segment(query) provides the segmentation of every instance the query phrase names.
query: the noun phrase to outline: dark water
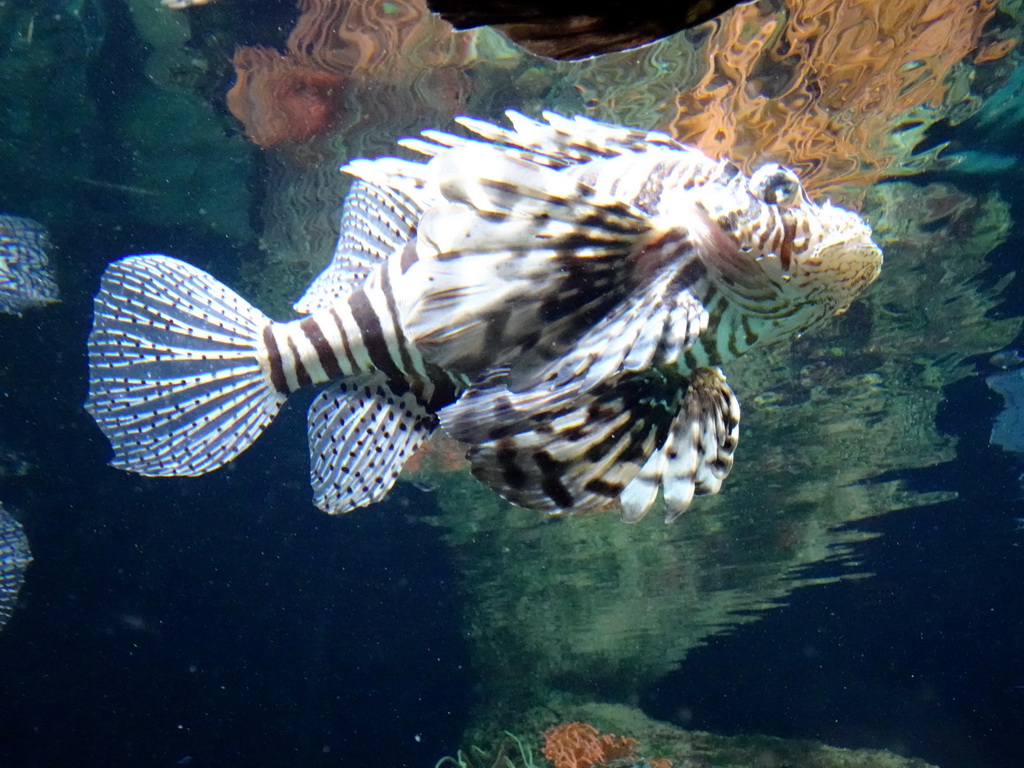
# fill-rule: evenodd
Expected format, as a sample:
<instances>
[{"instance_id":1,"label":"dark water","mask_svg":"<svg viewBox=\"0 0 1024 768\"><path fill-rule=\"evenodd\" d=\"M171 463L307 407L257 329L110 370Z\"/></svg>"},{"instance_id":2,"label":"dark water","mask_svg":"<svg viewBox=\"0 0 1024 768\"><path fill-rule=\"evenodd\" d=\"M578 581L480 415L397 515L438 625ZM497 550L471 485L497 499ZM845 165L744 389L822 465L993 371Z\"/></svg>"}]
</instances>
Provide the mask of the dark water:
<instances>
[{"instance_id":1,"label":"dark water","mask_svg":"<svg viewBox=\"0 0 1024 768\"><path fill-rule=\"evenodd\" d=\"M176 481L145 480L109 469L107 444L80 406L85 394L85 346L91 297L104 264L126 253L159 251L218 261L227 277L248 246L189 229L120 222L114 196L95 191L53 229L64 303L21 319L0 316L0 441L24 452L36 468L24 478L0 478L3 503L21 512L35 557L16 615L0 635L0 767L119 766L428 766L459 747L477 691L460 611L453 556L437 529L420 521L435 515L434 497L403 485L385 504L339 519L327 518L309 505L303 440L304 402L292 402L267 435L230 468L204 478ZM680 671L652 686L639 703L648 714L699 729L817 739L841 746L886 748L952 768L1013 768L1024 765L1024 534L1020 476L1024 463L988 445L988 432L1000 402L978 377L947 388L942 427L960 438L957 460L909 476L922 489L956 490L958 500L888 515L860 526L881 536L858 546L856 557L873 578L798 591L786 606L691 653ZM107 61L91 83L113 109L126 71ZM97 132L84 138L109 164L123 163L122 148ZM28 189L5 177L3 204L32 201ZM246 19L240 38L263 41L267 19ZM1024 310L1018 291L1001 310L1010 316ZM1017 255L1008 249L992 270L1011 270ZM127 58L132 45L113 51Z\"/></svg>"},{"instance_id":2,"label":"dark water","mask_svg":"<svg viewBox=\"0 0 1024 768\"><path fill-rule=\"evenodd\" d=\"M106 467L108 448L82 409L89 292L69 290L54 311L24 319L0 318L0 341L7 355L2 373L5 441L23 447L37 465L31 476L4 484L5 504L22 511L35 558L16 616L0 636L0 766L366 765L426 765L457 746L473 690L448 553L431 528L408 521L409 512L429 517L431 496L405 489L374 513L331 520L306 503L306 461L301 450L279 451L282 445L303 447L304 404L296 402L269 434L281 436L253 449L234 470L183 483L139 479ZM84 261L131 245L145 249L145 242L105 243L94 254L77 249Z\"/></svg>"},{"instance_id":3,"label":"dark water","mask_svg":"<svg viewBox=\"0 0 1024 768\"><path fill-rule=\"evenodd\" d=\"M947 389L946 425L963 436L958 461L933 468L921 482L930 487L956 488L962 495L956 501L887 515L857 527L881 536L858 546L856 558L872 579L798 591L782 610L692 653L679 673L666 677L650 693L643 707L657 717L686 721L689 727L729 733L761 732L851 747L877 747L920 757L942 766L1021 766L1024 728L1024 605L1019 582L1024 569L1024 521L1024 500L1017 480L1022 466L986 444L993 405L983 381L977 379Z\"/></svg>"}]
</instances>

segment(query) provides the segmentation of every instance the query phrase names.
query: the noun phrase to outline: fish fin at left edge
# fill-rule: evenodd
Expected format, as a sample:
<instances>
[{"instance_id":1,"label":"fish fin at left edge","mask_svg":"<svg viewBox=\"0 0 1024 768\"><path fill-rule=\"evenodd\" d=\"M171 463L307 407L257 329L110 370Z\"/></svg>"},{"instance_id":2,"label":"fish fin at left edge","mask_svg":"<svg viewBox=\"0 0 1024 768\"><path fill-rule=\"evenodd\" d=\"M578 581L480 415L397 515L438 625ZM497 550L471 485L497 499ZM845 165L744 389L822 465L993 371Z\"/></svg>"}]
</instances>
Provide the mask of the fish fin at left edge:
<instances>
[{"instance_id":1,"label":"fish fin at left edge","mask_svg":"<svg viewBox=\"0 0 1024 768\"><path fill-rule=\"evenodd\" d=\"M397 395L382 378L339 380L318 394L308 411L308 429L314 502L318 508L331 514L340 514L381 501L392 488L404 464L436 427L436 419L410 391Z\"/></svg>"},{"instance_id":2,"label":"fish fin at left edge","mask_svg":"<svg viewBox=\"0 0 1024 768\"><path fill-rule=\"evenodd\" d=\"M11 618L17 599L18 593L24 581L25 571L32 560L28 539L22 525L0 504L0 629Z\"/></svg>"}]
</instances>

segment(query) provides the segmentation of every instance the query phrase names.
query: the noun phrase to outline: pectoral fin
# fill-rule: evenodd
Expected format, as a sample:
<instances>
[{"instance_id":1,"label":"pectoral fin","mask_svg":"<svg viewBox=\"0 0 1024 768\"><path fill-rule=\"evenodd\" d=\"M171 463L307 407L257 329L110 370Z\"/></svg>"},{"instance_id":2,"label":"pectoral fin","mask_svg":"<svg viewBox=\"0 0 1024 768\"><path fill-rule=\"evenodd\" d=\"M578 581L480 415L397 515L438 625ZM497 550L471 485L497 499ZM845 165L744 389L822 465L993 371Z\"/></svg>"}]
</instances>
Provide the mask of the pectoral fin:
<instances>
[{"instance_id":1,"label":"pectoral fin","mask_svg":"<svg viewBox=\"0 0 1024 768\"><path fill-rule=\"evenodd\" d=\"M665 522L671 522L688 509L694 495L716 494L733 466L733 457L739 438L740 405L720 370L704 368L692 373L680 408L660 449L652 454L645 465L625 489L621 497L622 519L633 523L644 517L656 498L659 486L663 488L666 511Z\"/></svg>"},{"instance_id":2,"label":"pectoral fin","mask_svg":"<svg viewBox=\"0 0 1024 768\"><path fill-rule=\"evenodd\" d=\"M602 199L590 188L552 170L510 157L497 150L482 147L440 156L430 163L442 191L451 204L433 208L421 219L417 240L416 260L405 276L409 299L403 305L403 322L410 336L431 362L473 377L535 348L565 347L593 325L636 287L636 262L631 258L653 233L646 215L620 202Z\"/></svg>"},{"instance_id":3,"label":"pectoral fin","mask_svg":"<svg viewBox=\"0 0 1024 768\"><path fill-rule=\"evenodd\" d=\"M615 501L665 439L683 396L678 381L652 371L622 376L601 385L567 405L552 408L536 407L524 421L500 431L499 436L475 443L467 453L475 476L514 504L553 513L577 513L597 510ZM446 422L446 412L441 412L442 424Z\"/></svg>"}]
</instances>

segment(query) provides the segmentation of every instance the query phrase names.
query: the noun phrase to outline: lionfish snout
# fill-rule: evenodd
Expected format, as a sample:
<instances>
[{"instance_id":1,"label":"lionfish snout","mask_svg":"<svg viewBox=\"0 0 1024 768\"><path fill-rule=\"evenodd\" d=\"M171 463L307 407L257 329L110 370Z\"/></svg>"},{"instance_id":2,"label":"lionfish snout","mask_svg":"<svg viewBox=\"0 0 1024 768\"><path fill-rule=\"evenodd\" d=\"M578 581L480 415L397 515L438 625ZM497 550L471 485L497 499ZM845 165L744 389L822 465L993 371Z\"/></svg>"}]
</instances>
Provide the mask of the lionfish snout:
<instances>
[{"instance_id":1,"label":"lionfish snout","mask_svg":"<svg viewBox=\"0 0 1024 768\"><path fill-rule=\"evenodd\" d=\"M771 318L772 336L803 331L846 309L878 276L882 265L882 251L873 240L870 227L860 215L827 202L819 204L810 199L795 172L774 162L759 167L749 178L705 193L703 200L712 212L712 216L737 247L728 257L704 258L717 289L752 315Z\"/></svg>"},{"instance_id":2,"label":"lionfish snout","mask_svg":"<svg viewBox=\"0 0 1024 768\"><path fill-rule=\"evenodd\" d=\"M802 270L806 272L808 284L814 284L820 302L828 308L830 314L841 314L879 276L883 261L882 249L873 241L871 229L864 219L856 213L833 205L827 201L819 208L818 217L820 231L817 238L811 238L811 246L800 260Z\"/></svg>"}]
</instances>

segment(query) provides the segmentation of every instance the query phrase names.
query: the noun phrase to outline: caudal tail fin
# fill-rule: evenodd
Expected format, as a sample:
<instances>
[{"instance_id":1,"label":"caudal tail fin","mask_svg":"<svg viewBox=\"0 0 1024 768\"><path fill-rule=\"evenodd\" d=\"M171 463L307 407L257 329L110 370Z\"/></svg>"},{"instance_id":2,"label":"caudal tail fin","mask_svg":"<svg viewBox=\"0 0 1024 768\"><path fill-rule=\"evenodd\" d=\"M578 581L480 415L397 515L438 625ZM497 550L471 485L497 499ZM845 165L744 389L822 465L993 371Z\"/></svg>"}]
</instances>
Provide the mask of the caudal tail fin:
<instances>
[{"instance_id":1,"label":"caudal tail fin","mask_svg":"<svg viewBox=\"0 0 1024 768\"><path fill-rule=\"evenodd\" d=\"M110 265L103 275L100 291L95 297L93 327L88 339L89 392L85 407L114 447L113 466L148 476L192 476L206 473L234 459L260 435L287 397L274 387L260 362L265 353L262 335L270 320L234 292L204 272L184 262L160 254L127 257Z\"/></svg>"}]
</instances>

